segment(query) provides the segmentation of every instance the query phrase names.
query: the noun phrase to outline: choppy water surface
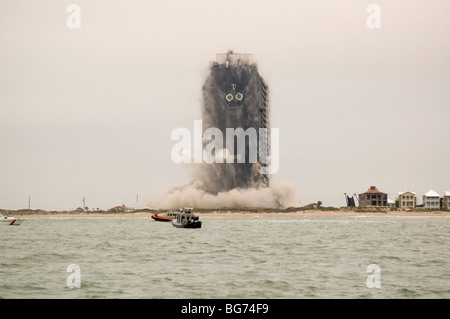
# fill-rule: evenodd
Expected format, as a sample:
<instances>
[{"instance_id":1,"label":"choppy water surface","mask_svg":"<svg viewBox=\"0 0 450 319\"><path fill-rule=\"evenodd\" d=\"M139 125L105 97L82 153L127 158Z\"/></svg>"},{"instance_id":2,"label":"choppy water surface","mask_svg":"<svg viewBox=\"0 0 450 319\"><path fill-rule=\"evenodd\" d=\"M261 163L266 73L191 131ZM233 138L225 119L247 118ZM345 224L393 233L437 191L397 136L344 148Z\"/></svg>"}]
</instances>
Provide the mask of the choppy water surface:
<instances>
[{"instance_id":1,"label":"choppy water surface","mask_svg":"<svg viewBox=\"0 0 450 319\"><path fill-rule=\"evenodd\" d=\"M450 298L450 217L382 217L200 217L203 222L202 229L176 229L169 223L159 223L144 217L66 218L28 219L19 227L2 226L0 256L0 297L5 298ZM380 288L368 288L366 282L371 273L365 272L371 263L380 266ZM65 271L71 263L80 267L80 288L68 288L67 279L72 273Z\"/></svg>"}]
</instances>

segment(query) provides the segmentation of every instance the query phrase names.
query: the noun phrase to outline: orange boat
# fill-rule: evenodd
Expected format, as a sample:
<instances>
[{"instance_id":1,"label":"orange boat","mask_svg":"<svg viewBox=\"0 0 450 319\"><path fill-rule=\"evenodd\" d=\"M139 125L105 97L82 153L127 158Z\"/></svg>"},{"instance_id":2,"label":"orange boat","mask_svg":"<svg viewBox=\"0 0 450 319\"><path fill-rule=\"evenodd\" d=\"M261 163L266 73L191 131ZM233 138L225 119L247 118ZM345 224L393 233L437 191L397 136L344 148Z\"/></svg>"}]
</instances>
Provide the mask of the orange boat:
<instances>
[{"instance_id":1,"label":"orange boat","mask_svg":"<svg viewBox=\"0 0 450 319\"><path fill-rule=\"evenodd\" d=\"M153 220L161 222L170 222L176 217L176 213L170 211L162 216L158 216L158 214L156 213L150 217L153 219Z\"/></svg>"}]
</instances>

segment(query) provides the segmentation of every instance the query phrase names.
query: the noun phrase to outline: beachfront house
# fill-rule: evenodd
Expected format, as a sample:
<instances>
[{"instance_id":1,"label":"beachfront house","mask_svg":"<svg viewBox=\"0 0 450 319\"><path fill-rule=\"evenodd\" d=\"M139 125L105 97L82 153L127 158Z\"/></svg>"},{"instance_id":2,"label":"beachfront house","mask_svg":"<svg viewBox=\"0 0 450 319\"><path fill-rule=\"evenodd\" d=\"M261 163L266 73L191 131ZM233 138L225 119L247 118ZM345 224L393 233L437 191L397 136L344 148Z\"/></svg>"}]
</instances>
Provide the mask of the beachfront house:
<instances>
[{"instance_id":1,"label":"beachfront house","mask_svg":"<svg viewBox=\"0 0 450 319\"><path fill-rule=\"evenodd\" d=\"M444 209L446 210L450 210L450 191L446 191L444 197Z\"/></svg>"},{"instance_id":2,"label":"beachfront house","mask_svg":"<svg viewBox=\"0 0 450 319\"><path fill-rule=\"evenodd\" d=\"M389 198L388 199L388 205L386 205L390 208L394 208L392 209L396 208L396 202L393 200Z\"/></svg>"},{"instance_id":3,"label":"beachfront house","mask_svg":"<svg viewBox=\"0 0 450 319\"><path fill-rule=\"evenodd\" d=\"M415 192L405 191L404 192L400 192L399 191L397 200L398 202L398 208L403 209L408 208L415 209L416 207L416 194Z\"/></svg>"},{"instance_id":4,"label":"beachfront house","mask_svg":"<svg viewBox=\"0 0 450 319\"><path fill-rule=\"evenodd\" d=\"M370 188L365 192L361 194L359 194L359 203L360 207L387 207L388 203L388 195L378 190L378 188L374 186L370 186Z\"/></svg>"},{"instance_id":5,"label":"beachfront house","mask_svg":"<svg viewBox=\"0 0 450 319\"><path fill-rule=\"evenodd\" d=\"M427 193L423 194L423 204L424 208L434 210L439 210L440 208L440 195L436 192L433 190L429 190Z\"/></svg>"},{"instance_id":6,"label":"beachfront house","mask_svg":"<svg viewBox=\"0 0 450 319\"><path fill-rule=\"evenodd\" d=\"M109 211L114 212L132 212L133 210L133 208L126 207L124 204L121 206L117 206L110 209L109 210Z\"/></svg>"}]
</instances>

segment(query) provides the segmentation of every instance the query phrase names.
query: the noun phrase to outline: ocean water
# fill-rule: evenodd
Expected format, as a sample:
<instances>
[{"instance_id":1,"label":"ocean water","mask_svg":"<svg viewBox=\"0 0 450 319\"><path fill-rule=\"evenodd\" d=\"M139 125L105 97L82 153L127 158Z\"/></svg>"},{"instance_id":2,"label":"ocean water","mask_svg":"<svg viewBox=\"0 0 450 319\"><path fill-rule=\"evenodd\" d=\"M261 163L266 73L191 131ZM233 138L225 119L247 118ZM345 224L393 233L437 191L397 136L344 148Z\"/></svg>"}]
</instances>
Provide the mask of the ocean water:
<instances>
[{"instance_id":1,"label":"ocean water","mask_svg":"<svg viewBox=\"0 0 450 319\"><path fill-rule=\"evenodd\" d=\"M0 231L1 236L0 257L0 297L9 299L22 298L212 298L294 298L450 298L450 217L284 217L200 217L204 224L201 229L178 229L167 223L154 222L151 218L142 217L68 218L45 218L27 219L19 227L1 226ZM74 277L79 279L77 289Z\"/></svg>"}]
</instances>

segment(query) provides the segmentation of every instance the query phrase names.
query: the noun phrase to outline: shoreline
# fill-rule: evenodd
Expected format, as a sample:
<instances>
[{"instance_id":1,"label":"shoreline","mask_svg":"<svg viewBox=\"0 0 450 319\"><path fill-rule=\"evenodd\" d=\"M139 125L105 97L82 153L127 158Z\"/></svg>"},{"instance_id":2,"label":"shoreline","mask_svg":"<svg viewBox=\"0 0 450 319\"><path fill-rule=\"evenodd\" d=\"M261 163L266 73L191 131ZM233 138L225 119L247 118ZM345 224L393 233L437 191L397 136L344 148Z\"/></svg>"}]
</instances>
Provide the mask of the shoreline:
<instances>
[{"instance_id":1,"label":"shoreline","mask_svg":"<svg viewBox=\"0 0 450 319\"><path fill-rule=\"evenodd\" d=\"M393 211L389 210L383 211L357 211L345 209L337 210L297 210L285 212L283 211L276 212L272 211L248 211L244 210L240 211L216 210L193 212L200 217L282 217L341 217L364 216L381 216L414 217L450 216L450 211ZM75 218L79 217L84 218L95 218L104 217L108 218L117 217L125 217L129 218L136 217L150 217L155 213L164 214L166 210L154 211L149 212L145 211L129 212L41 212L21 212L15 211L3 212L3 215L24 219L45 218Z\"/></svg>"}]
</instances>

